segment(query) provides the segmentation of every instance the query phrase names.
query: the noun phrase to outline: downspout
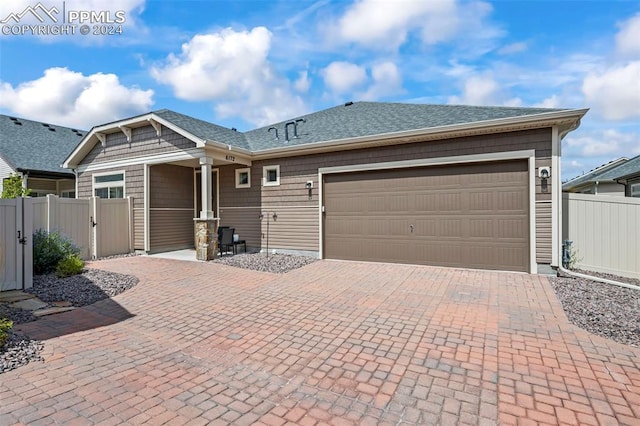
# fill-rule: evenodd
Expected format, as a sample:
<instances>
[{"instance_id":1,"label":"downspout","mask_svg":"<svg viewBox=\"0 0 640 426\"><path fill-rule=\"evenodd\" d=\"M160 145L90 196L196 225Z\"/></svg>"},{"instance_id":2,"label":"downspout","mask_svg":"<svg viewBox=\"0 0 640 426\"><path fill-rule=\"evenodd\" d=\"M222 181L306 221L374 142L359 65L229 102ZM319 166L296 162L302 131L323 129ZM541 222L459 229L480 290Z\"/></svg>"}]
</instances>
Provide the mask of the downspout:
<instances>
[{"instance_id":1,"label":"downspout","mask_svg":"<svg viewBox=\"0 0 640 426\"><path fill-rule=\"evenodd\" d=\"M77 169L73 168L75 169L71 169L73 173L75 178L74 183L74 187L75 197L77 200L79 195L78 192L78 174Z\"/></svg>"},{"instance_id":2,"label":"downspout","mask_svg":"<svg viewBox=\"0 0 640 426\"><path fill-rule=\"evenodd\" d=\"M577 278L581 278L590 280L602 283L613 285L630 289L640 291L640 286L630 284L598 277L592 276L571 271L564 268L563 266L559 266L558 270L572 277Z\"/></svg>"}]
</instances>

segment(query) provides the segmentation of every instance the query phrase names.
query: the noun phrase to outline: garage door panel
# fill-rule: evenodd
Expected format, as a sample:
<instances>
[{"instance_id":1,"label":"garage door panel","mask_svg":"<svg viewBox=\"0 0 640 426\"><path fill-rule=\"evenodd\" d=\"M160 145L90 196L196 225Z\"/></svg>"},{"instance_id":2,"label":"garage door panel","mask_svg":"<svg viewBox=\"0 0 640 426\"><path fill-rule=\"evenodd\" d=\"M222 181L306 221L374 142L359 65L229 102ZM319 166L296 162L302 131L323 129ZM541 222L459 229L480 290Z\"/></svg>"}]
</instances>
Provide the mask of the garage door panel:
<instances>
[{"instance_id":1,"label":"garage door panel","mask_svg":"<svg viewBox=\"0 0 640 426\"><path fill-rule=\"evenodd\" d=\"M324 256L328 258L379 261L526 271L529 265L529 220L528 169L527 161L504 162L349 173L324 176Z\"/></svg>"}]
</instances>

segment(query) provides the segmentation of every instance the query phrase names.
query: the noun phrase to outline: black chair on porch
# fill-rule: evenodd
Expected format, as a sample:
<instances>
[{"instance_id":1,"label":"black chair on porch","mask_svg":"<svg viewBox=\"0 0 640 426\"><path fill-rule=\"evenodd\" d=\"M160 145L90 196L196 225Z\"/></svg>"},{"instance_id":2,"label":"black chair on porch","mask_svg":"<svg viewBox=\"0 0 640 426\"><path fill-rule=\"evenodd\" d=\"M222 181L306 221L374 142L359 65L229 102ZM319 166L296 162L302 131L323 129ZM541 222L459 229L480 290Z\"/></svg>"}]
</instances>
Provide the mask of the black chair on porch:
<instances>
[{"instance_id":1,"label":"black chair on porch","mask_svg":"<svg viewBox=\"0 0 640 426\"><path fill-rule=\"evenodd\" d=\"M233 253L235 250L233 236L236 228L224 227L219 227L219 233L220 236L219 241L219 248L221 257L226 251L227 253L230 249Z\"/></svg>"}]
</instances>

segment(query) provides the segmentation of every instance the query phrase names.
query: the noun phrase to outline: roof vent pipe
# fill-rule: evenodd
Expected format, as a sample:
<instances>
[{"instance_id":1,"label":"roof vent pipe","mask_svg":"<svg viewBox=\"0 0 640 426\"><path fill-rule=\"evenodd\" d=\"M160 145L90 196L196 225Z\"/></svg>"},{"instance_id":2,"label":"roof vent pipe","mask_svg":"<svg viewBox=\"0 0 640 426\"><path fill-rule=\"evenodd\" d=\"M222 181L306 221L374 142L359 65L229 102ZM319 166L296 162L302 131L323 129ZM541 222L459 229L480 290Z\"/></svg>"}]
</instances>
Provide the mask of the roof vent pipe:
<instances>
[{"instance_id":1,"label":"roof vent pipe","mask_svg":"<svg viewBox=\"0 0 640 426\"><path fill-rule=\"evenodd\" d=\"M353 105L353 102L351 101L349 101L344 104L345 107Z\"/></svg>"},{"instance_id":2,"label":"roof vent pipe","mask_svg":"<svg viewBox=\"0 0 640 426\"><path fill-rule=\"evenodd\" d=\"M268 132L271 132L271 130L275 130L275 140L278 140L278 129L275 127L270 127L268 130Z\"/></svg>"},{"instance_id":3,"label":"roof vent pipe","mask_svg":"<svg viewBox=\"0 0 640 426\"><path fill-rule=\"evenodd\" d=\"M298 124L299 122L306 123L306 119L302 118L300 119L296 119L294 123L294 139L298 139L298 134L297 130Z\"/></svg>"},{"instance_id":4,"label":"roof vent pipe","mask_svg":"<svg viewBox=\"0 0 640 426\"><path fill-rule=\"evenodd\" d=\"M288 126L290 125L294 125L294 131L295 129L296 124L294 121L290 121L290 122L285 123L285 142L288 142L289 140ZM296 138L298 137L296 136L295 136Z\"/></svg>"}]
</instances>

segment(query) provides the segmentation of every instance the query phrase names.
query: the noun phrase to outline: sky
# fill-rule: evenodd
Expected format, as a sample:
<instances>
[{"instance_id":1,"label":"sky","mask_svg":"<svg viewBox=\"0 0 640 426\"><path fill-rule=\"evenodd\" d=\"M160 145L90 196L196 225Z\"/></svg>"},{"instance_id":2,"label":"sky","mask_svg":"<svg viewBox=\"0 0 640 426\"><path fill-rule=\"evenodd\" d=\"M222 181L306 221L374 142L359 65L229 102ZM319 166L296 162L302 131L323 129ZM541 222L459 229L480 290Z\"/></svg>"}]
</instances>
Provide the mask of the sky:
<instances>
[{"instance_id":1,"label":"sky","mask_svg":"<svg viewBox=\"0 0 640 426\"><path fill-rule=\"evenodd\" d=\"M164 108L243 131L350 101L368 101L590 109L578 129L564 138L562 146L562 177L564 181L620 157L631 158L640 154L640 1L468 0L243 1L79 0L3 0L0 5L0 113L81 129Z\"/></svg>"}]
</instances>

